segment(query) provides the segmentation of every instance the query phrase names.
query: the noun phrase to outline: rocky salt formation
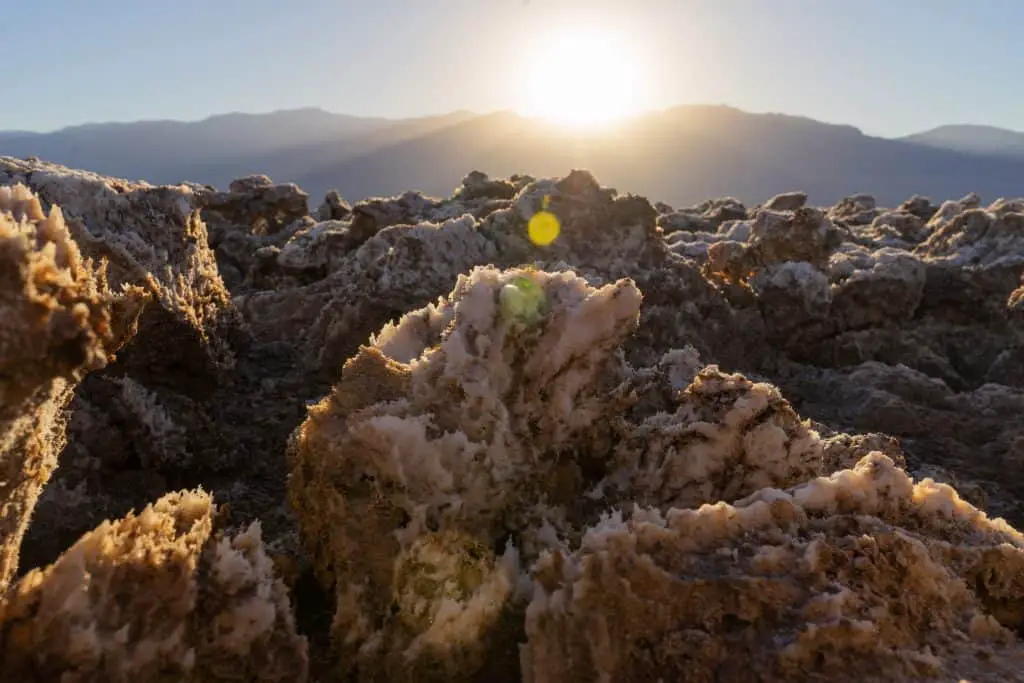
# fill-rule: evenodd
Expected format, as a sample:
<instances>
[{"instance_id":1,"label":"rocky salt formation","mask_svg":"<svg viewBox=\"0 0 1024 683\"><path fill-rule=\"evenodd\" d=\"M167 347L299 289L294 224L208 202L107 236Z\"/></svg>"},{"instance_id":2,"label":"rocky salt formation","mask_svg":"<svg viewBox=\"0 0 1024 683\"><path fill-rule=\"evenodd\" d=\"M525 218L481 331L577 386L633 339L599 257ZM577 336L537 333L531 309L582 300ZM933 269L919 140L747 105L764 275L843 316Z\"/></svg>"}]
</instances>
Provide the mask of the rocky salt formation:
<instances>
[{"instance_id":1,"label":"rocky salt formation","mask_svg":"<svg viewBox=\"0 0 1024 683\"><path fill-rule=\"evenodd\" d=\"M1024 425L1014 408L1019 392L1020 333L1006 304L1024 269L1024 244L1019 243L1020 202L999 200L983 210L976 195L933 209L927 199L913 198L900 207L877 214L870 221L861 214L878 210L869 200L853 198L823 215L800 210L757 214L746 240L720 239L711 243L703 270L739 310L757 307L771 346L783 353L764 366L802 410L840 429L877 430L903 437L913 456L949 470L960 470L980 452L992 455L969 467L974 475L989 479L997 511L1020 521L1021 480L998 475L1019 452L1018 440ZM949 407L939 407L922 388L925 380L951 399ZM976 392L1007 397L994 402L970 399ZM981 410L966 406L983 404L991 406Z\"/></svg>"},{"instance_id":2,"label":"rocky salt formation","mask_svg":"<svg viewBox=\"0 0 1024 683\"><path fill-rule=\"evenodd\" d=\"M460 278L451 296L384 327L344 368L340 384L314 408L293 439L289 492L321 581L335 588L337 609L332 628L342 666L366 680L475 679L488 662L514 659L509 640L521 618L523 569L547 549L567 547L586 520L615 500L685 506L751 493L761 487L792 483L821 472L823 446L772 387L708 368L690 380L697 356L670 356L657 368L636 373L622 359L621 348L639 319L641 293L628 279L595 289L577 276L530 270L499 271L485 267ZM689 388L674 402L675 413L658 412L640 421L638 386L655 387L659 383ZM431 567L422 579L405 579L409 564ZM637 407L636 422L625 416L630 406ZM370 556L361 549L372 542L376 551Z\"/></svg>"},{"instance_id":3,"label":"rocky salt formation","mask_svg":"<svg viewBox=\"0 0 1024 683\"><path fill-rule=\"evenodd\" d=\"M710 338L721 346L721 354L729 359L741 353L735 342L733 316L719 296L691 265L671 255L657 232L657 214L646 199L619 195L582 171L558 180L525 180L515 200L480 197L467 201L452 199L430 203L411 192L397 198L357 204L353 211L374 212L379 230L360 244L345 237L357 220L346 226L324 221L282 247L277 262L282 271L304 263L327 272L323 278L300 288L254 289L234 299L260 339L306 343L308 362L331 379L340 365L357 350L358 345L387 322L450 291L459 275L478 265L514 266L525 262L553 268L571 263L592 278L611 281L630 274L640 287L652 291L652 303L643 313L656 323L641 325L643 332L671 335L674 347L692 344L704 352ZM527 223L546 200L561 222L561 237L549 248L535 247L528 238ZM636 353L644 353L649 344L637 344Z\"/></svg>"},{"instance_id":4,"label":"rocky salt formation","mask_svg":"<svg viewBox=\"0 0 1024 683\"><path fill-rule=\"evenodd\" d=\"M157 187L109 178L41 162L27 162L0 157L0 184L24 183L36 193L44 206L59 205L76 242L87 257L108 260L108 277L113 288L128 283L151 292L156 305L149 306L140 320L138 333L144 342L125 354L123 361L153 374L163 372L163 381L171 385L213 377L220 368L230 368L234 357L224 340L228 328L237 322L207 242L206 231L196 210L204 188L200 186Z\"/></svg>"},{"instance_id":5,"label":"rocky salt formation","mask_svg":"<svg viewBox=\"0 0 1024 683\"><path fill-rule=\"evenodd\" d=\"M628 280L594 291L581 278L540 272L483 270L461 277L451 297L389 324L345 366L340 384L314 408L294 438L289 494L322 581L336 588L337 609L332 628L343 665L369 680L418 680L432 670L438 680L464 679L479 672L490 658L514 661L506 633L517 582L519 535L547 518L543 504L566 505L586 491L574 450L584 453L613 438L618 401L607 401L607 392L615 387L615 351L635 325L641 296ZM425 562L431 568L425 577L404 579L404 573ZM371 557L358 550L374 538L378 549Z\"/></svg>"},{"instance_id":6,"label":"rocky salt formation","mask_svg":"<svg viewBox=\"0 0 1024 683\"><path fill-rule=\"evenodd\" d=\"M108 291L104 273L83 257L67 230L59 207L45 213L37 196L21 184L0 188L0 319L4 320L0 341L0 511L0 596L7 588L18 566L20 545L38 497L57 464L57 458L65 443L65 411L76 383L88 372L104 367L133 332L144 297L137 289L118 294Z\"/></svg>"},{"instance_id":7,"label":"rocky salt formation","mask_svg":"<svg viewBox=\"0 0 1024 683\"><path fill-rule=\"evenodd\" d=\"M303 668L306 633L313 680L550 680L608 679L761 680L1016 680L1020 678L1019 535L995 516L1024 524L1021 298L1021 201L967 197L938 205L918 196L890 209L861 194L825 208L796 191L749 209L730 197L679 210L607 188L582 170L557 178L467 176L447 199L413 193L348 203L334 192L314 212L301 188L260 177L241 179L225 191L193 184L157 187L31 161L0 158L0 184L23 181L38 194L44 212L59 203L81 254L108 262L111 320L138 321L138 334L88 373L73 374L65 443L47 442L61 462L37 503L20 550L23 596L18 634L79 633L43 598L76 576L138 576L158 595L180 592L181 635L164 641L197 680ZM97 659L154 663L145 644L114 636L148 606L114 618L92 597L76 614L97 614L96 639L71 657L58 636L46 657L87 681ZM557 215L561 235L548 247L530 243L527 222L541 208ZM180 576L173 582L124 550L100 558L96 548L149 548ZM15 635L17 679L53 677ZM218 645L200 623L235 624L243 613L255 625ZM658 593L621 591L622 578ZM613 625L606 615L645 615Z\"/></svg>"},{"instance_id":8,"label":"rocky salt formation","mask_svg":"<svg viewBox=\"0 0 1024 683\"><path fill-rule=\"evenodd\" d=\"M109 290L105 269L84 258L66 228L63 212L57 205L45 212L37 195L24 185L0 187L0 264L5 275L0 286L0 312L5 322L0 352L4 380L0 388L0 455L3 475L0 501L0 679L14 681L136 681L171 676L176 680L215 681L238 680L303 681L308 665L305 639L296 633L289 599L262 545L258 523L239 533L213 535L214 506L204 492L171 494L136 516L105 523L79 540L50 567L32 569L14 583L24 533L32 519L39 493L56 467L65 443L65 414L75 385L87 372L103 370L138 329L149 292L123 283L117 292Z\"/></svg>"},{"instance_id":9,"label":"rocky salt formation","mask_svg":"<svg viewBox=\"0 0 1024 683\"><path fill-rule=\"evenodd\" d=\"M252 176L235 180L226 192L211 190L198 193L197 201L208 229L208 241L215 254L219 272L226 286L233 290L260 277L259 264L266 260L265 252L284 243L299 229L314 222L308 216L308 196L294 184L275 184L265 176Z\"/></svg>"},{"instance_id":10,"label":"rocky salt formation","mask_svg":"<svg viewBox=\"0 0 1024 683\"><path fill-rule=\"evenodd\" d=\"M0 604L0 678L13 681L42 681L64 680L127 683L141 680L303 682L309 672L306 639L297 634L288 594L263 546L258 523L234 534L216 529L212 499L202 491L185 491L165 496L136 515L103 524L77 541L54 565L29 572Z\"/></svg>"},{"instance_id":11,"label":"rocky salt formation","mask_svg":"<svg viewBox=\"0 0 1024 683\"><path fill-rule=\"evenodd\" d=\"M1022 619L1019 585L1024 571L1024 536L1000 520L992 521L960 499L952 488L927 480L916 484L886 456L872 452L852 468L784 490L766 488L733 503L720 502L690 509L635 508L628 520L615 514L588 528L578 551L545 555L534 570L538 585L526 614L527 644L523 655L524 678L536 683L576 680L760 680L1019 680L1024 651L1015 633Z\"/></svg>"},{"instance_id":12,"label":"rocky salt formation","mask_svg":"<svg viewBox=\"0 0 1024 683\"><path fill-rule=\"evenodd\" d=\"M641 365L653 365L667 349L692 346L702 355L736 365L750 356L752 344L741 341L736 332L746 328L748 338L758 338L763 326L744 312L733 311L714 286L703 278L695 264L673 252L658 227L658 214L645 198L620 194L612 188L602 187L591 174L577 170L563 178L534 181L524 186L509 209L493 213L479 225L482 232L497 245L500 258L489 263L507 267L529 262L555 271L571 266L593 284L604 284L629 276L646 295L639 326L626 348L631 361ZM527 236L528 219L545 206L558 217L561 227L559 238L547 248L531 244Z\"/></svg>"},{"instance_id":13,"label":"rocky salt formation","mask_svg":"<svg viewBox=\"0 0 1024 683\"><path fill-rule=\"evenodd\" d=\"M79 536L106 520L140 508L170 490L227 481L237 484L233 490L221 492L220 501L234 500L240 523L256 518L248 478L270 478L265 469L274 464L256 454L283 449L287 433L302 414L301 407L272 399L263 403L257 387L292 368L292 350L253 346L248 324L241 318L220 275L219 260L208 238L206 217L222 242L226 221L249 221L245 229L260 232L266 221L287 222L289 216L305 212L288 192L250 178L223 194L200 185L155 186L96 175L43 162L0 158L0 182L25 182L38 197L44 209L57 205L82 255L106 262L106 277L113 292L126 285L146 298L133 338L105 368L86 377L75 391L67 421L68 443L53 484L42 493L24 550L32 566L50 563ZM243 462L247 476L236 475Z\"/></svg>"},{"instance_id":14,"label":"rocky salt formation","mask_svg":"<svg viewBox=\"0 0 1024 683\"><path fill-rule=\"evenodd\" d=\"M654 368L632 369L619 349L639 317L641 294L628 279L596 289L578 277L523 270L478 269L460 280L451 296L388 325L344 367L340 384L312 410L292 442L290 494L321 581L337 593L333 633L342 670L363 680L480 680L487 663L515 660L509 634L521 620L527 637L522 663L526 681L708 679L711 671L735 681L756 670L763 680L803 680L845 668L866 675L913 679L942 674L973 675L987 668L983 658L946 662L936 650L993 649L1015 662L1024 661L1024 649L1013 634L1024 618L1016 585L1024 578L1024 537L1002 520L992 521L943 484L916 483L878 448L899 449L881 439L821 438L771 386L700 365L694 350L673 352Z\"/></svg>"}]
</instances>

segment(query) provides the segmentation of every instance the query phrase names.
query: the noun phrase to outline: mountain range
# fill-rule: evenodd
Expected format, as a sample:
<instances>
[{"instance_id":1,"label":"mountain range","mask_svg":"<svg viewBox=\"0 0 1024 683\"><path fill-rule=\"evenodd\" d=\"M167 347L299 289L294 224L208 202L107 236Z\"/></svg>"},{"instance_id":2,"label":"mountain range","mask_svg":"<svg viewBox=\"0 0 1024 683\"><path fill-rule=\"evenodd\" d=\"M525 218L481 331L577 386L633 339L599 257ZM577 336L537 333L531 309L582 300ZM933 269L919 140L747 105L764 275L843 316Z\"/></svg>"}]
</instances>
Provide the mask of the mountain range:
<instances>
[{"instance_id":1,"label":"mountain range","mask_svg":"<svg viewBox=\"0 0 1024 683\"><path fill-rule=\"evenodd\" d=\"M81 125L46 133L0 130L0 155L39 158L108 175L172 185L187 180L222 187L242 175L265 174L279 182L297 182L316 200L328 190L337 189L348 201L416 189L434 195L448 195L469 170L482 170L496 177L526 172L535 175L563 175L573 168L588 168L604 183L680 207L727 194L752 205L780 192L798 189L808 192L813 203L830 204L854 191L872 193L883 204L894 205L914 194L925 194L937 201L978 191L984 199L1024 195L1024 133L985 126L949 125L898 139L868 136L853 126L830 124L792 115L748 113L728 106L692 105L644 114L605 131L571 131L508 112L481 114L461 111L432 117L400 119L354 117L312 108L257 114L228 113L193 122L149 121Z\"/></svg>"}]
</instances>

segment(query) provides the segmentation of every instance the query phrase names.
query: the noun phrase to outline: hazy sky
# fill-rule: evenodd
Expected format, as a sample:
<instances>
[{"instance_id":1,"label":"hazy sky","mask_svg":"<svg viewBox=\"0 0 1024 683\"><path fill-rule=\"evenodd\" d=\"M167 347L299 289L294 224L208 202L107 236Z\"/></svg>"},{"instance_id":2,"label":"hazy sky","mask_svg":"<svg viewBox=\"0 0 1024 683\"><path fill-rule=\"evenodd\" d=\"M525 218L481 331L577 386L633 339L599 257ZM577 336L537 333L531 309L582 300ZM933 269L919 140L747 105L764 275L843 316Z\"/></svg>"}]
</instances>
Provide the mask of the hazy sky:
<instances>
[{"instance_id":1,"label":"hazy sky","mask_svg":"<svg viewBox=\"0 0 1024 683\"><path fill-rule=\"evenodd\" d=\"M1019 87L1024 60L1024 0L189 0L12 0L4 3L0 33L6 65L0 99L0 129L48 130L82 122L153 118L198 119L213 113L319 106L335 112L400 117L458 110L521 109L523 80L541 77L522 65L550 36L580 25L598 25L623 35L650 85L644 107L659 108L688 103L725 103L750 111L778 111L856 125L869 134L900 135L946 123L972 122L1024 129L1024 88ZM550 65L552 77L570 79L576 68ZM609 98L618 86L608 82Z\"/></svg>"}]
</instances>

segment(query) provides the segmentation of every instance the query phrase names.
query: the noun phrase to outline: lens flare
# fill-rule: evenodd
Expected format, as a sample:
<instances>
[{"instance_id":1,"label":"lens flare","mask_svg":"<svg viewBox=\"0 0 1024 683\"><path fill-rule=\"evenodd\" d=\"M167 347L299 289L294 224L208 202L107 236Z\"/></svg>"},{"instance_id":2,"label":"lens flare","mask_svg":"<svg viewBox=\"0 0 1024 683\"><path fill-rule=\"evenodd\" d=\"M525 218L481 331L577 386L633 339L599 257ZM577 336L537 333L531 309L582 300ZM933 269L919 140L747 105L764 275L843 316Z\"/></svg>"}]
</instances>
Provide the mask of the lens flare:
<instances>
[{"instance_id":1,"label":"lens flare","mask_svg":"<svg viewBox=\"0 0 1024 683\"><path fill-rule=\"evenodd\" d=\"M547 246L554 242L560 234L560 225L557 217L552 213L545 210L541 210L535 214L530 220L528 226L529 239L535 244L539 246Z\"/></svg>"},{"instance_id":2,"label":"lens flare","mask_svg":"<svg viewBox=\"0 0 1024 683\"><path fill-rule=\"evenodd\" d=\"M517 278L511 283L504 286L500 292L499 301L501 314L504 319L527 325L533 324L543 313L546 302L546 297L542 288L528 277L522 276Z\"/></svg>"}]
</instances>

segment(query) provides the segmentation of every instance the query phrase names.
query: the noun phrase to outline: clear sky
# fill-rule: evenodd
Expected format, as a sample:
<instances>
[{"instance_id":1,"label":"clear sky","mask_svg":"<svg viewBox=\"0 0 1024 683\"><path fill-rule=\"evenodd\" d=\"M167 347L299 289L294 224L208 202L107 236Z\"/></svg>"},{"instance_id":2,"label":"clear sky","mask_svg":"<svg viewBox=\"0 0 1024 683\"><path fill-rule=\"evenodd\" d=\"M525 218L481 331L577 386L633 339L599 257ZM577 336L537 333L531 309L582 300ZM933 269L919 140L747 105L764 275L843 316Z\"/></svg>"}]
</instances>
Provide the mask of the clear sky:
<instances>
[{"instance_id":1,"label":"clear sky","mask_svg":"<svg viewBox=\"0 0 1024 683\"><path fill-rule=\"evenodd\" d=\"M900 135L947 123L981 123L1024 130L1024 39L1024 0L129 0L8 0L0 14L0 37L5 65L0 101L0 129L49 130L76 123L164 118L189 120L231 111L259 112L315 105L339 113L401 117L460 110L523 109L523 81L539 77L523 64L548 40L581 24L596 25L623 37L649 88L636 96L640 108L662 108L689 103L725 103L753 112L778 111L858 126L871 135ZM581 65L549 65L554 78L570 80ZM608 81L609 98L620 87Z\"/></svg>"}]
</instances>

